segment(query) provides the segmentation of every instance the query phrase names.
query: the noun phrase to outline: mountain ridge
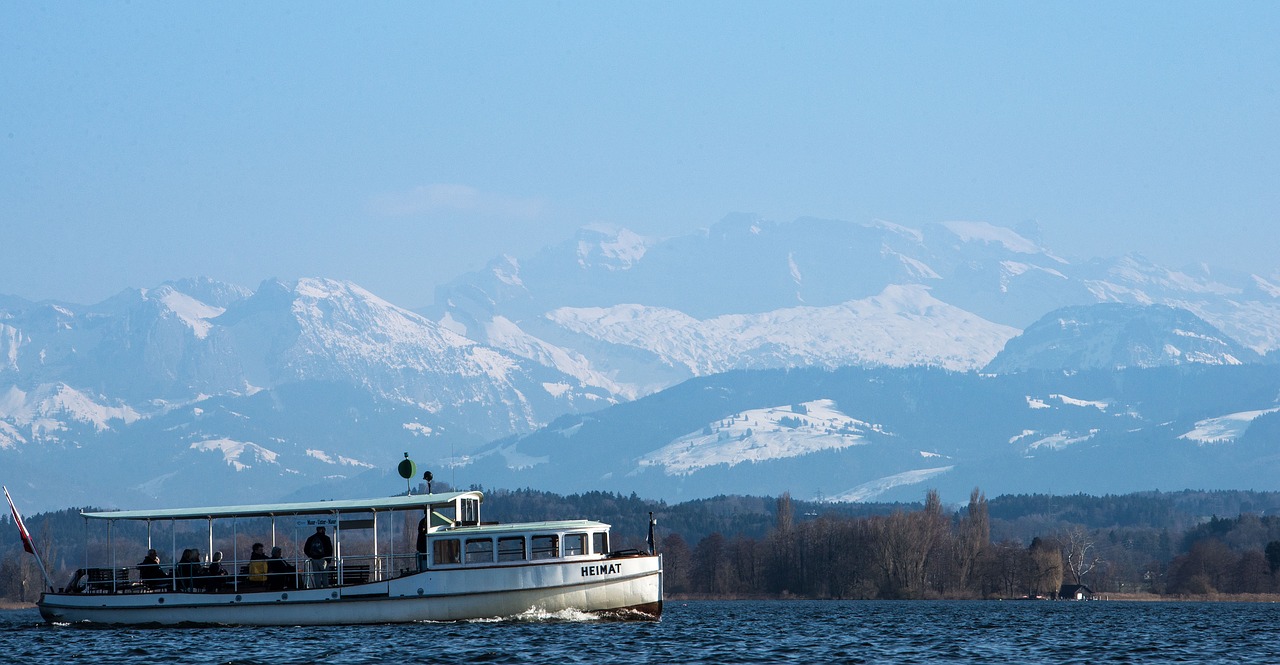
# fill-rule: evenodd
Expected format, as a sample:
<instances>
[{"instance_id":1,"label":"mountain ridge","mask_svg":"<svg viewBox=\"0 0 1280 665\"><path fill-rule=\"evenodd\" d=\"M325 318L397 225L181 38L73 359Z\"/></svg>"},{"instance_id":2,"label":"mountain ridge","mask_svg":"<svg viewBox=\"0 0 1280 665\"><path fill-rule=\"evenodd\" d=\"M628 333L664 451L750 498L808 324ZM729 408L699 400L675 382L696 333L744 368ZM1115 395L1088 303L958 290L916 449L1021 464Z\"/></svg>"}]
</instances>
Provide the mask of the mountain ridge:
<instances>
[{"instance_id":1,"label":"mountain ridge","mask_svg":"<svg viewBox=\"0 0 1280 665\"><path fill-rule=\"evenodd\" d=\"M1046 490L1115 493L1181 486L1226 489L1277 488L1275 441L1269 435L1280 421L1280 374L1273 366L1255 365L1191 365L1071 372L1034 370L1002 375L950 372L934 368L872 368L744 370L694 379L669 390L591 414L568 416L537 432L500 441L465 460L471 475L501 487L536 486L578 491L607 482L617 491L672 498L742 493L790 494L803 499L902 501L918 500L927 485L957 498L976 485L1002 495Z\"/></svg>"},{"instance_id":2,"label":"mountain ridge","mask_svg":"<svg viewBox=\"0 0 1280 665\"><path fill-rule=\"evenodd\" d=\"M583 380L604 376L619 394L641 395L689 378L736 367L828 365L868 363L905 364L938 362L926 352L935 342L910 337L911 311L898 312L897 349L913 349L915 354L886 355L881 348L850 350L834 361L806 346L798 357L752 358L749 354L715 363L699 362L680 349L663 350L659 345L680 338L703 340L709 322L738 318L759 320L795 308L824 308L876 298L890 289L926 288L933 299L975 320L1019 330L1057 308L1106 302L1163 304L1191 311L1260 355L1280 346L1280 291L1261 275L1220 275L1203 264L1190 273L1156 266L1137 254L1075 265L1013 230L978 222L943 222L912 229L887 222L856 223L804 218L788 223L771 222L752 215L735 214L700 232L666 239L642 238L627 230L595 227L521 261L507 256L437 289L436 303L422 312L470 338L521 354L536 346L544 356L550 348L574 356ZM667 324L632 336L648 342L621 341L611 331L611 314L631 311L665 315ZM951 352L946 363L953 367L983 367L993 355L969 353L963 361ZM850 326L830 321L825 328L806 328L816 336L832 338L847 334ZM626 261L592 262L592 257L626 255ZM933 325L960 327L957 321L938 318Z\"/></svg>"},{"instance_id":3,"label":"mountain ridge","mask_svg":"<svg viewBox=\"0 0 1280 665\"><path fill-rule=\"evenodd\" d=\"M1280 334L1280 278L1227 274L1206 266L1171 271L1134 256L1072 264L1041 245L1033 228L1006 229L979 222L943 222L914 229L892 223L805 219L782 223L733 214L708 228L669 239L646 238L625 229L596 226L531 257L503 256L437 290L437 304L418 313L398 307L353 283L329 279L265 280L255 291L198 277L124 291L98 304L82 305L0 296L0 464L34 483L42 500L101 502L179 501L185 489L216 481L209 498L295 495L352 482L405 452L440 469L479 469L502 458L492 477L506 477L505 465L537 470L555 455L534 442L576 420L580 429L597 413L629 413L638 398L683 394L685 383L720 375L752 383L755 371L840 372L851 366L914 377L924 365L945 373L921 381L929 390L951 385L937 376L1036 370L1113 371L1122 366L1274 362ZM871 496L907 487L918 474L960 465L938 444L898 450L902 429L811 389L787 398L656 431L639 422L622 426L648 437L625 468L594 468L588 461L567 460L604 489L683 464L720 445L749 462L699 465L693 487L739 489L753 486L779 450L801 451L837 470L858 462L877 473L822 490L833 496ZM1063 307L1095 307L1111 302L1134 306L1119 322L1149 321L1144 343L1156 350L1152 362L1134 362L1125 344L1095 351L1089 362L1051 355L1079 342L1036 332L1036 323ZM1010 429L985 444L1068 457L1114 434L1085 417L1053 426ZM1239 439L1272 427L1271 401L1256 399L1207 413L1176 434L1198 449L1224 431ZM1106 400L1057 387L1013 399L1018 409L1045 413ZM834 433L788 409L833 399L830 417L857 431ZM902 387L896 396L905 409L937 398ZM766 429L714 424L734 415L770 422ZM801 489L815 473L797 467L777 472ZM1016 354L1021 358L1006 369L989 364ZM998 456L1008 473L1022 473L1017 462ZM1145 308L1165 306L1178 313L1161 318ZM83 479L110 478L66 483L68 467ZM949 469L934 474L943 481L963 474Z\"/></svg>"}]
</instances>

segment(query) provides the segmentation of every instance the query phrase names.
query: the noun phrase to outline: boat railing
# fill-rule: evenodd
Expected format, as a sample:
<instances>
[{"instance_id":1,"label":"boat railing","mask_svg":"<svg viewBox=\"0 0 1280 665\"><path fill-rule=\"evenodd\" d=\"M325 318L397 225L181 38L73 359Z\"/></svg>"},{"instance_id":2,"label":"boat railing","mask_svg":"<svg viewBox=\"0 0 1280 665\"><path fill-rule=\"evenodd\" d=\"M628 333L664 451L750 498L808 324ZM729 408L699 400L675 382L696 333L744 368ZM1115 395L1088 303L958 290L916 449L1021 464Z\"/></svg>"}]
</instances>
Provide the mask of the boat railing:
<instances>
[{"instance_id":1,"label":"boat railing","mask_svg":"<svg viewBox=\"0 0 1280 665\"><path fill-rule=\"evenodd\" d=\"M419 556L415 553L389 555L385 554L376 555L345 555L336 562L335 576L343 586L385 580L419 572Z\"/></svg>"},{"instance_id":2,"label":"boat railing","mask_svg":"<svg viewBox=\"0 0 1280 665\"><path fill-rule=\"evenodd\" d=\"M85 571L84 579L85 591L91 593L112 593L123 590L131 586L130 575L130 569L126 567L118 568L90 568Z\"/></svg>"},{"instance_id":3,"label":"boat railing","mask_svg":"<svg viewBox=\"0 0 1280 665\"><path fill-rule=\"evenodd\" d=\"M348 586L382 581L420 572L419 554L413 553L372 555L358 554L331 559L325 571L314 571L308 558L285 559L296 571L284 573L251 574L247 561L228 561L230 574L219 576L200 574L189 576L176 575L171 568L164 577L143 580L137 567L94 567L80 570L64 592L103 594L185 591L216 591L237 592L259 589L299 589L317 586Z\"/></svg>"},{"instance_id":4,"label":"boat railing","mask_svg":"<svg viewBox=\"0 0 1280 665\"><path fill-rule=\"evenodd\" d=\"M382 554L378 555L364 554L346 555L327 560L323 570L317 570L311 560L303 557L288 561L296 569L296 588L307 588L317 586L349 586L381 581L419 572L419 555L415 553L406 554ZM269 572L266 577L270 582L274 576Z\"/></svg>"}]
</instances>

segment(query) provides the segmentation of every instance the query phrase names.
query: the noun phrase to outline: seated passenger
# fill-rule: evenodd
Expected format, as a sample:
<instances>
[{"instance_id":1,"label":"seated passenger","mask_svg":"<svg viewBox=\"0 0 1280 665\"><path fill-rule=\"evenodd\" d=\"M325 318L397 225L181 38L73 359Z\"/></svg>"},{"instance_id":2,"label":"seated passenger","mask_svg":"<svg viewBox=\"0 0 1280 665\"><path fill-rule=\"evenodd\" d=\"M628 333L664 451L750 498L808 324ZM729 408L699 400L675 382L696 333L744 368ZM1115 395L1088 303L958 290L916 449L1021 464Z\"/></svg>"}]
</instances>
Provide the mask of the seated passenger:
<instances>
[{"instance_id":1,"label":"seated passenger","mask_svg":"<svg viewBox=\"0 0 1280 665\"><path fill-rule=\"evenodd\" d=\"M250 558L247 569L248 574L247 581L252 584L258 584L265 585L267 581L268 563L263 544L259 542L253 544Z\"/></svg>"},{"instance_id":2,"label":"seated passenger","mask_svg":"<svg viewBox=\"0 0 1280 665\"><path fill-rule=\"evenodd\" d=\"M197 591L197 580L201 575L201 567L198 549L185 549L180 560L176 566L175 576L177 580L177 590L186 592Z\"/></svg>"},{"instance_id":3,"label":"seated passenger","mask_svg":"<svg viewBox=\"0 0 1280 665\"><path fill-rule=\"evenodd\" d=\"M152 589L168 586L169 582L169 573L161 568L157 550L149 549L145 557L137 566L141 583L147 588Z\"/></svg>"},{"instance_id":4,"label":"seated passenger","mask_svg":"<svg viewBox=\"0 0 1280 665\"><path fill-rule=\"evenodd\" d=\"M205 571L204 588L210 591L217 591L225 587L228 572L222 564L223 555L221 550L213 553L211 562Z\"/></svg>"},{"instance_id":5,"label":"seated passenger","mask_svg":"<svg viewBox=\"0 0 1280 665\"><path fill-rule=\"evenodd\" d=\"M273 548L270 556L267 561L268 589L273 590L297 589L296 574L296 567L282 558L282 550L278 546Z\"/></svg>"}]
</instances>

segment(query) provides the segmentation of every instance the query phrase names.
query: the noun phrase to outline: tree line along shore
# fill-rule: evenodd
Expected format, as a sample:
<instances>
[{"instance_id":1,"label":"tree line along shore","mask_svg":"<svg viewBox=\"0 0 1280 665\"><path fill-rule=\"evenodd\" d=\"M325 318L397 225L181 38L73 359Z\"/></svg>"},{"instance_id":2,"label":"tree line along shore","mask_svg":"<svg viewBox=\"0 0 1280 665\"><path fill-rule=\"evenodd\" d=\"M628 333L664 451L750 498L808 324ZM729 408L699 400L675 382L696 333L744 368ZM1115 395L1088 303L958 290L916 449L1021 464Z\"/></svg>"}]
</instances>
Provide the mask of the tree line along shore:
<instances>
[{"instance_id":1,"label":"tree line along shore","mask_svg":"<svg viewBox=\"0 0 1280 665\"><path fill-rule=\"evenodd\" d=\"M664 555L666 594L672 598L943 599L1052 598L1065 588L1083 587L1091 596L1119 600L1275 600L1280 594L1280 493L1244 491L1149 492L1121 495L1005 495L989 500L976 488L965 505L945 506L936 492L927 491L920 503L829 503L781 497L723 496L674 504L607 492L560 495L542 490L486 490L486 518L510 521L587 517L614 525L614 547L644 547L649 511L658 519L658 548ZM24 518L56 584L68 580L84 560L85 530L79 507ZM0 602L23 607L37 597L41 582L33 557L23 551L12 519L0 517ZM145 534L122 525L112 537L118 552L145 552ZM287 534L280 544L292 547Z\"/></svg>"}]
</instances>

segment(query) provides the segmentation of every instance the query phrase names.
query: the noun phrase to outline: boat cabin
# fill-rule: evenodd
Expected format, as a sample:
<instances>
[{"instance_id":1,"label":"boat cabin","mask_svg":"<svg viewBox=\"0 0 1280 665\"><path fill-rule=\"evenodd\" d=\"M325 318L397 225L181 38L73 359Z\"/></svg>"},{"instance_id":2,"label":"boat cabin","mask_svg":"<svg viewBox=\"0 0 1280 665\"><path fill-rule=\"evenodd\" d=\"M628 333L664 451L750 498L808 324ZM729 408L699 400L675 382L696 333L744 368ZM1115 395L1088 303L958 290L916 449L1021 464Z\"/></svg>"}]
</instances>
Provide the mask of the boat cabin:
<instances>
[{"instance_id":1,"label":"boat cabin","mask_svg":"<svg viewBox=\"0 0 1280 665\"><path fill-rule=\"evenodd\" d=\"M224 592L350 586L398 578L431 569L455 569L524 565L603 557L609 553L609 525L587 519L511 524L481 522L482 492L468 491L437 494L401 496L370 500L331 501L136 511L85 512L87 543L90 522L107 524L105 553L100 547L91 566L87 547L85 565L64 591L72 593L138 593L178 591ZM145 523L145 547L159 552L164 567L137 564L136 537L121 538L130 545L127 553L117 552L116 535L125 523ZM317 574L310 559L303 554L303 540L323 526L334 547ZM281 545L283 565L272 563L270 573L259 555L249 556L251 543L262 542L266 551ZM211 552L221 550L228 554L220 564L226 576L210 576ZM177 563L192 543L208 547L195 561ZM426 539L415 537L414 522Z\"/></svg>"},{"instance_id":2,"label":"boat cabin","mask_svg":"<svg viewBox=\"0 0 1280 665\"><path fill-rule=\"evenodd\" d=\"M527 523L507 525L496 524L442 528L433 531L428 535L429 550L425 565L429 568L446 568L472 566L515 565L552 559L572 559L603 556L609 553L609 525L587 520Z\"/></svg>"}]
</instances>

